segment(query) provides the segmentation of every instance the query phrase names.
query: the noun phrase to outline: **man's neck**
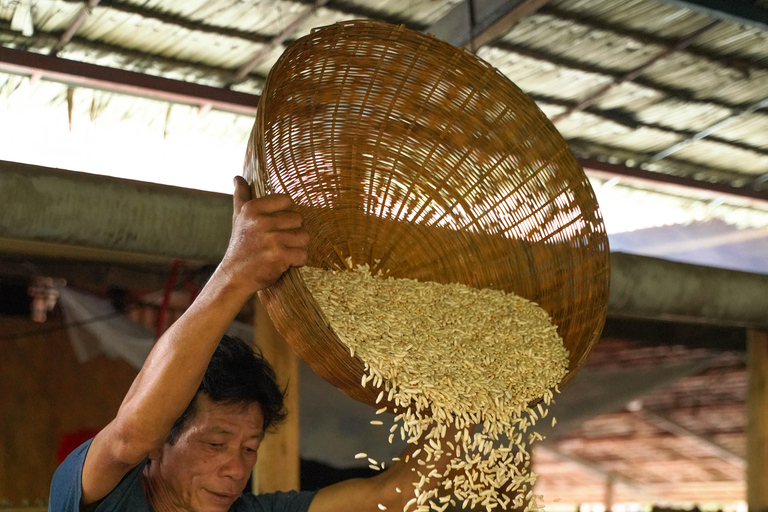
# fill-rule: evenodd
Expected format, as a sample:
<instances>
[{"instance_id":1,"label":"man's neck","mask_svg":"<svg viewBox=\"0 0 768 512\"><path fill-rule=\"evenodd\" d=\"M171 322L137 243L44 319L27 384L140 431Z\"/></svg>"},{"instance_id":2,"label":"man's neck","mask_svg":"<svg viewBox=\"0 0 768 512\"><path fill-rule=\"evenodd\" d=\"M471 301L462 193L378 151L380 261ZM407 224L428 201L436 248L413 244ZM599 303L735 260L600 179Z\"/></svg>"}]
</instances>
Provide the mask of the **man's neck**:
<instances>
[{"instance_id":1,"label":"man's neck","mask_svg":"<svg viewBox=\"0 0 768 512\"><path fill-rule=\"evenodd\" d=\"M143 469L141 477L141 483L148 502L154 512L190 512L179 503L172 498L172 494L167 486L160 477L158 466L149 461Z\"/></svg>"}]
</instances>

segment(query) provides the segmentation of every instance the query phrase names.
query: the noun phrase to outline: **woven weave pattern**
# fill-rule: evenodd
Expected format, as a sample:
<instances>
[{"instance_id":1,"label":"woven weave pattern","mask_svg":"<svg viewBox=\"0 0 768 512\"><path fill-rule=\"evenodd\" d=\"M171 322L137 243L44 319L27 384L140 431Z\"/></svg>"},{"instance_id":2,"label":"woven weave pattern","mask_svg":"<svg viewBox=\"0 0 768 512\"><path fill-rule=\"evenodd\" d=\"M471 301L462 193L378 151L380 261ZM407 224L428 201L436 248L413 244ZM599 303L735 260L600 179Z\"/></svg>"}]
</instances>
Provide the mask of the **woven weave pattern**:
<instances>
[{"instance_id":1,"label":"woven weave pattern","mask_svg":"<svg viewBox=\"0 0 768 512\"><path fill-rule=\"evenodd\" d=\"M245 174L257 196L273 192L287 193L296 201L310 235L310 266L345 269L347 257L393 276L511 291L539 304L550 314L570 354L570 372L563 385L579 370L600 334L606 316L609 278L608 240L591 186L562 137L528 96L496 70L472 54L408 29L374 21L352 21L321 28L291 44L273 67L265 86L246 157ZM350 355L324 321L297 271L291 270L273 287L259 294L279 331L313 370L354 398L372 404L379 392L359 387L364 365Z\"/></svg>"}]
</instances>

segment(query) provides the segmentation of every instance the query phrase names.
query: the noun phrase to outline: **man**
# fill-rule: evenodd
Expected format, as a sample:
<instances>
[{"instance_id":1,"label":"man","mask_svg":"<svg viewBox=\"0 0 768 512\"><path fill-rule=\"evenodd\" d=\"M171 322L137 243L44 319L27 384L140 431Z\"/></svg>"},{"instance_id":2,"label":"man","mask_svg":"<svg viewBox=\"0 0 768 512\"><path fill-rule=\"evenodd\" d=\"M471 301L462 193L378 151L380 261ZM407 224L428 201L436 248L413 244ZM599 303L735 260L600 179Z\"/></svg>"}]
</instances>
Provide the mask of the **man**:
<instances>
[{"instance_id":1,"label":"man","mask_svg":"<svg viewBox=\"0 0 768 512\"><path fill-rule=\"evenodd\" d=\"M252 200L247 182L238 176L235 180L233 226L230 244L222 261L191 307L157 342L124 399L115 418L91 440L74 451L58 469L51 484L50 512L105 511L205 512L209 511L308 512L374 512L383 507L400 511L412 496L413 468L400 462L373 478L346 481L313 493L281 493L261 496L241 495L257 458L257 450L266 430L280 420L283 413L282 396L269 365L242 343L222 335L252 294L273 284L288 268L305 265L309 238L289 197L280 194Z\"/></svg>"}]
</instances>

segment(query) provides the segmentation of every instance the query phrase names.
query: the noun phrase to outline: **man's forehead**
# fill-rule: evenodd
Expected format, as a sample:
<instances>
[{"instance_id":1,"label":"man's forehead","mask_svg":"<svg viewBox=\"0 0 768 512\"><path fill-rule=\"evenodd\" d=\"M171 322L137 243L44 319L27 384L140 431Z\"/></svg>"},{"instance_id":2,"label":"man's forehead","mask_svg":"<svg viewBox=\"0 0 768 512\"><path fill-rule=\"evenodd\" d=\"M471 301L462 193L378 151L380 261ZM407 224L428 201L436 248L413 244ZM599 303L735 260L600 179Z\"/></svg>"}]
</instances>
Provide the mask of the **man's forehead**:
<instances>
[{"instance_id":1,"label":"man's forehead","mask_svg":"<svg viewBox=\"0 0 768 512\"><path fill-rule=\"evenodd\" d=\"M234 427L224 424L220 424L214 420L213 422L208 422L200 426L199 430L201 433L208 434L235 435L237 433ZM259 425L258 429L256 427L249 437L262 439L264 436L263 432Z\"/></svg>"},{"instance_id":2,"label":"man's forehead","mask_svg":"<svg viewBox=\"0 0 768 512\"><path fill-rule=\"evenodd\" d=\"M244 428L254 431L249 437L263 437L263 416L258 403L244 404L223 404L215 403L207 397L201 396L198 401L196 414L193 422L199 432L218 434L234 434Z\"/></svg>"}]
</instances>

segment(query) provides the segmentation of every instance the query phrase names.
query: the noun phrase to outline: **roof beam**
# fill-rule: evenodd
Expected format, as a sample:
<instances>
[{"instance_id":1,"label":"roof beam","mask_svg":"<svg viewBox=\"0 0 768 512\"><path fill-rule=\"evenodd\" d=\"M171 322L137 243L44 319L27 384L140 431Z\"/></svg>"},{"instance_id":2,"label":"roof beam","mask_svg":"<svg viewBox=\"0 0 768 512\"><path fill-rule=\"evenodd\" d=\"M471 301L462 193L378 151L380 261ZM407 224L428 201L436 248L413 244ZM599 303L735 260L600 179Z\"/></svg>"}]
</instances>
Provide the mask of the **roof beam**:
<instances>
[{"instance_id":1,"label":"roof beam","mask_svg":"<svg viewBox=\"0 0 768 512\"><path fill-rule=\"evenodd\" d=\"M695 132L676 129L656 123L651 123L638 121L634 116L616 109L605 110L598 108L593 105L584 109L586 113L605 121L617 124L632 130L647 128L666 133L672 133L683 139L691 138ZM720 137L709 135L708 140L735 148L768 156L768 150L747 143L725 139ZM526 92L540 106L549 104L567 109L575 105L575 102L533 92ZM650 154L646 160L650 161Z\"/></svg>"},{"instance_id":2,"label":"roof beam","mask_svg":"<svg viewBox=\"0 0 768 512\"><path fill-rule=\"evenodd\" d=\"M602 344L607 340L626 340L643 347L680 345L693 349L701 348L722 351L746 351L746 335L744 329L733 327L723 327L707 325L665 322L620 318L608 316L601 335Z\"/></svg>"},{"instance_id":3,"label":"roof beam","mask_svg":"<svg viewBox=\"0 0 768 512\"><path fill-rule=\"evenodd\" d=\"M768 10L762 8L745 1L723 0L659 0L662 2L676 7L685 9L704 14L714 19L726 22L730 22L754 28L765 31L768 30Z\"/></svg>"},{"instance_id":4,"label":"roof beam","mask_svg":"<svg viewBox=\"0 0 768 512\"><path fill-rule=\"evenodd\" d=\"M678 423L668 415L664 413L658 413L643 409L640 413L643 419L657 427L679 437L694 439L708 448L719 458L739 468L745 468L746 466L744 458L735 454L719 445L710 438L696 433L684 426Z\"/></svg>"},{"instance_id":5,"label":"roof beam","mask_svg":"<svg viewBox=\"0 0 768 512\"><path fill-rule=\"evenodd\" d=\"M594 159L580 158L579 161L588 176L604 179L620 178L622 182L636 185L640 188L647 188L651 186L661 186L673 193L677 190L684 194L693 192L709 194L714 199L725 197L736 199L741 204L745 203L750 206L765 207L768 203L768 190L759 191L743 187L737 187L658 172L644 170L640 168L600 161Z\"/></svg>"},{"instance_id":6,"label":"roof beam","mask_svg":"<svg viewBox=\"0 0 768 512\"><path fill-rule=\"evenodd\" d=\"M570 12L549 4L539 9L538 14L546 15L594 30L609 33L617 37L630 38L644 45L653 45L663 47L672 47L677 41L673 39L662 37L626 26L612 23L608 23L598 19L585 17L583 15ZM682 52L708 61L728 69L736 71L747 77L752 70L759 70L768 71L768 66L764 62L745 59L734 55L718 56L692 46L685 48Z\"/></svg>"},{"instance_id":7,"label":"roof beam","mask_svg":"<svg viewBox=\"0 0 768 512\"><path fill-rule=\"evenodd\" d=\"M504 13L491 21L477 33L473 37L465 46L472 51L476 51L481 47L486 45L501 37L507 33L525 17L534 13L545 4L548 0L523 0L525 1L509 2L515 4Z\"/></svg>"},{"instance_id":8,"label":"roof beam","mask_svg":"<svg viewBox=\"0 0 768 512\"><path fill-rule=\"evenodd\" d=\"M36 53L0 47L0 71L12 74L28 76L37 75L45 79L70 85L99 89L175 103L194 105L245 115L255 116L259 96L145 74L81 62L52 57Z\"/></svg>"},{"instance_id":9,"label":"roof beam","mask_svg":"<svg viewBox=\"0 0 768 512\"><path fill-rule=\"evenodd\" d=\"M756 274L675 262L661 259L622 253L611 253L611 277L608 310L612 316L686 323L742 327L768 327L768 275Z\"/></svg>"},{"instance_id":10,"label":"roof beam","mask_svg":"<svg viewBox=\"0 0 768 512\"><path fill-rule=\"evenodd\" d=\"M583 110L597 101L615 87L625 82L630 82L636 79L647 69L654 64L666 58L673 53L685 48L694 42L696 38L709 31L717 25L720 21L714 21L692 32L678 42L673 46L666 49L643 64L633 69L614 78L613 81L582 100L576 105L551 119L552 123L556 124L568 117L575 112Z\"/></svg>"},{"instance_id":11,"label":"roof beam","mask_svg":"<svg viewBox=\"0 0 768 512\"><path fill-rule=\"evenodd\" d=\"M760 101L746 107L696 133L690 137L663 150L654 155L650 160L655 161L663 159L696 141L709 137L716 131L730 124L743 116L753 113L762 109L768 107L768 98L765 98Z\"/></svg>"},{"instance_id":12,"label":"roof beam","mask_svg":"<svg viewBox=\"0 0 768 512\"><path fill-rule=\"evenodd\" d=\"M0 229L0 235L6 239L71 245L117 252L174 257L208 263L217 262L225 251L231 226L231 198L226 195L8 162L0 162ZM765 327L768 323L768 276L690 265L634 255L614 253L610 256L612 269L609 314L616 316L747 327ZM123 208L115 209L114 204L122 204Z\"/></svg>"},{"instance_id":13,"label":"roof beam","mask_svg":"<svg viewBox=\"0 0 768 512\"><path fill-rule=\"evenodd\" d=\"M231 89L231 86L241 82L247 78L248 74L252 71L271 53L274 48L283 44L296 30L301 24L319 8L325 5L328 0L317 0L314 4L306 9L301 13L286 27L277 35L271 39L267 45L256 53L252 58L240 67L233 79L226 87Z\"/></svg>"},{"instance_id":14,"label":"roof beam","mask_svg":"<svg viewBox=\"0 0 768 512\"><path fill-rule=\"evenodd\" d=\"M547 0L462 0L455 5L445 16L423 30L430 33L456 47L466 47L475 52L479 47L489 43L511 30L522 18L536 12Z\"/></svg>"},{"instance_id":15,"label":"roof beam","mask_svg":"<svg viewBox=\"0 0 768 512\"><path fill-rule=\"evenodd\" d=\"M594 64L582 62L562 56L558 56L539 50L526 47L522 45L505 41L492 44L493 47L510 53L514 53L532 59L551 63L563 68L612 78L616 81L628 81L622 78L626 74ZM683 101L694 103L714 105L722 108L733 109L739 106L731 103L726 103L720 100L714 99L701 100L696 98L693 93L683 89L678 89L654 82L639 76L631 77L632 82L655 92Z\"/></svg>"},{"instance_id":16,"label":"roof beam","mask_svg":"<svg viewBox=\"0 0 768 512\"><path fill-rule=\"evenodd\" d=\"M271 36L227 27L212 25L199 21L195 21L173 13L145 7L132 3L116 0L100 0L97 7L101 9L106 8L127 14L136 15L148 19L153 19L162 23L184 28L188 30L236 38L262 44L270 42ZM82 3L82 0L62 0L71 3Z\"/></svg>"},{"instance_id":17,"label":"roof beam","mask_svg":"<svg viewBox=\"0 0 768 512\"><path fill-rule=\"evenodd\" d=\"M90 15L95 7L98 5L100 0L88 0L78 13L70 25L62 35L60 39L50 51L50 56L56 56L71 40L78 30Z\"/></svg>"}]
</instances>

